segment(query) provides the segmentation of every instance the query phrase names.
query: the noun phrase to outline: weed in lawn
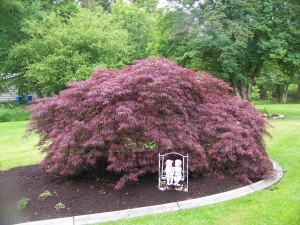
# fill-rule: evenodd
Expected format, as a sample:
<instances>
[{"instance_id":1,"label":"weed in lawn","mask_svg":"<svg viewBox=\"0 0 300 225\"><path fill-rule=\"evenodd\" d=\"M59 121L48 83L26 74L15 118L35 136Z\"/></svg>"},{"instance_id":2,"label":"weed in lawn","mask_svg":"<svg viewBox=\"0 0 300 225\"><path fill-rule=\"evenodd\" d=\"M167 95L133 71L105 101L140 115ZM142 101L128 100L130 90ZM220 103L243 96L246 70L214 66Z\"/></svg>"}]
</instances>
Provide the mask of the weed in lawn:
<instances>
[{"instance_id":1,"label":"weed in lawn","mask_svg":"<svg viewBox=\"0 0 300 225\"><path fill-rule=\"evenodd\" d=\"M50 197L54 194L58 195L57 194L55 191L52 193L50 191L46 190L44 192L39 195L38 199L43 201L44 200L48 197Z\"/></svg>"},{"instance_id":2,"label":"weed in lawn","mask_svg":"<svg viewBox=\"0 0 300 225\"><path fill-rule=\"evenodd\" d=\"M279 189L279 187L277 186L273 186L267 189L269 191L278 191Z\"/></svg>"},{"instance_id":3,"label":"weed in lawn","mask_svg":"<svg viewBox=\"0 0 300 225\"><path fill-rule=\"evenodd\" d=\"M65 208L65 205L62 203L58 203L53 207L58 211Z\"/></svg>"},{"instance_id":4,"label":"weed in lawn","mask_svg":"<svg viewBox=\"0 0 300 225\"><path fill-rule=\"evenodd\" d=\"M17 208L20 212L21 211L26 209L28 204L30 200L31 199L26 198L22 198L19 202L18 200L17 207Z\"/></svg>"}]
</instances>

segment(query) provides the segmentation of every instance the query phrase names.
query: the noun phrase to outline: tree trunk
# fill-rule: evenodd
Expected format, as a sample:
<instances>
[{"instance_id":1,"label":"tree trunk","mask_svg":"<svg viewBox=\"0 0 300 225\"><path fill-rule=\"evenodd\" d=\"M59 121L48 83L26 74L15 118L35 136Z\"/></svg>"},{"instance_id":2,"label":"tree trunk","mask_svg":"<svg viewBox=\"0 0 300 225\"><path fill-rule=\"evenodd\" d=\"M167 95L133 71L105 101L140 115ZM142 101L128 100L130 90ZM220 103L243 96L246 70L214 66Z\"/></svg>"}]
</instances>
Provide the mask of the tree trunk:
<instances>
[{"instance_id":1,"label":"tree trunk","mask_svg":"<svg viewBox=\"0 0 300 225\"><path fill-rule=\"evenodd\" d=\"M241 97L240 91L239 90L236 84L233 84L233 90L235 95L239 97Z\"/></svg>"},{"instance_id":2,"label":"tree trunk","mask_svg":"<svg viewBox=\"0 0 300 225\"><path fill-rule=\"evenodd\" d=\"M252 74L250 77L248 84L247 83L246 98L247 100L251 101L251 96L253 83L255 79L258 75L261 67L261 63L260 63L256 64L256 65Z\"/></svg>"},{"instance_id":3,"label":"tree trunk","mask_svg":"<svg viewBox=\"0 0 300 225\"><path fill-rule=\"evenodd\" d=\"M299 100L300 100L300 82L298 85L298 89L296 95L296 99Z\"/></svg>"},{"instance_id":4,"label":"tree trunk","mask_svg":"<svg viewBox=\"0 0 300 225\"><path fill-rule=\"evenodd\" d=\"M43 96L41 91L40 90L36 90L36 94L37 98L42 98Z\"/></svg>"},{"instance_id":5,"label":"tree trunk","mask_svg":"<svg viewBox=\"0 0 300 225\"><path fill-rule=\"evenodd\" d=\"M276 90L276 98L278 103L280 103L281 99L281 92L282 94L281 89L279 85L277 85Z\"/></svg>"},{"instance_id":6,"label":"tree trunk","mask_svg":"<svg viewBox=\"0 0 300 225\"><path fill-rule=\"evenodd\" d=\"M282 94L281 101L282 103L286 103L287 101L288 94L288 90L289 84L287 84L286 86L285 84L284 90Z\"/></svg>"},{"instance_id":7,"label":"tree trunk","mask_svg":"<svg viewBox=\"0 0 300 225\"><path fill-rule=\"evenodd\" d=\"M286 103L288 94L288 90L289 84L285 85L278 85L276 91L276 93L277 101L282 103Z\"/></svg>"},{"instance_id":8,"label":"tree trunk","mask_svg":"<svg viewBox=\"0 0 300 225\"><path fill-rule=\"evenodd\" d=\"M253 80L251 79L247 85L246 98L247 100L251 101L251 96L252 90Z\"/></svg>"},{"instance_id":9,"label":"tree trunk","mask_svg":"<svg viewBox=\"0 0 300 225\"><path fill-rule=\"evenodd\" d=\"M240 89L241 95L241 97L242 99L246 99L246 94L247 90L246 85L244 81L241 81Z\"/></svg>"},{"instance_id":10,"label":"tree trunk","mask_svg":"<svg viewBox=\"0 0 300 225\"><path fill-rule=\"evenodd\" d=\"M260 99L264 100L268 99L267 94L267 93L264 89L260 89Z\"/></svg>"}]
</instances>

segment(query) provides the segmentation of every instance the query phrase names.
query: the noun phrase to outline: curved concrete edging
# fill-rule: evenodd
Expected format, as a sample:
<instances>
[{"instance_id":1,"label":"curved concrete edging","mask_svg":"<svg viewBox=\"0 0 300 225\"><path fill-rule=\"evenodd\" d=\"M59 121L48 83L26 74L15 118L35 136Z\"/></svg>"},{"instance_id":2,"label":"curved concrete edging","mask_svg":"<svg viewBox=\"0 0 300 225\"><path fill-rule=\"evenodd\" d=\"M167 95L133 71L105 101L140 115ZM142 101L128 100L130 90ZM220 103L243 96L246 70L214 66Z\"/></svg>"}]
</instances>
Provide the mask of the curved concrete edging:
<instances>
[{"instance_id":1,"label":"curved concrete edging","mask_svg":"<svg viewBox=\"0 0 300 225\"><path fill-rule=\"evenodd\" d=\"M168 212L176 211L213 204L226 201L244 196L269 187L275 184L282 178L283 174L283 170L279 164L272 159L274 170L274 176L270 179L260 181L244 187L229 191L221 193L200 198L182 201L164 204L124 210L108 212L86 215L70 217L63 218L57 219L45 220L32 222L19 224L17 225L56 225L60 224L65 225L80 225L98 223L118 220L122 219L126 219L135 217Z\"/></svg>"}]
</instances>

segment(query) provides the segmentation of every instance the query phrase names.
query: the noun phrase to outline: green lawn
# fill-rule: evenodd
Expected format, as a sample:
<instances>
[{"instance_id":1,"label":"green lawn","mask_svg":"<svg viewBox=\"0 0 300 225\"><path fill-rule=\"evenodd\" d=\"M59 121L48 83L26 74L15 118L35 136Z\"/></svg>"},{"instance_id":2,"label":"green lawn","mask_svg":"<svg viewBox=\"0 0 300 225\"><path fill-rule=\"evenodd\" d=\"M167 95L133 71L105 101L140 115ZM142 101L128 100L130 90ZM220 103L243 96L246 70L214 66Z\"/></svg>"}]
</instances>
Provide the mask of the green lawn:
<instances>
[{"instance_id":1,"label":"green lawn","mask_svg":"<svg viewBox=\"0 0 300 225\"><path fill-rule=\"evenodd\" d=\"M215 205L186 210L178 212L147 216L133 219L106 223L109 224L152 224L168 224L173 225L180 224L223 224L242 224L273 224L289 224L300 224L300 124L300 104L274 104L270 105L255 105L259 108L265 107L272 113L278 113L283 114L287 117L282 120L269 121L273 127L269 130L273 137L272 139L266 138L269 156L280 164L283 168L285 172L283 179L276 185L266 190L259 191L248 196ZM4 170L12 167L37 163L41 160L42 156L33 146L37 141L37 136L32 136L28 139L21 138L25 129L26 122L10 122L6 123L0 123L0 169Z\"/></svg>"},{"instance_id":2,"label":"green lawn","mask_svg":"<svg viewBox=\"0 0 300 225\"><path fill-rule=\"evenodd\" d=\"M33 146L37 143L38 139L36 135L31 135L27 138L23 138L25 131L25 127L28 121L19 121L17 122L8 122L0 123L0 169L5 170L10 168L38 163L42 160L42 154Z\"/></svg>"}]
</instances>

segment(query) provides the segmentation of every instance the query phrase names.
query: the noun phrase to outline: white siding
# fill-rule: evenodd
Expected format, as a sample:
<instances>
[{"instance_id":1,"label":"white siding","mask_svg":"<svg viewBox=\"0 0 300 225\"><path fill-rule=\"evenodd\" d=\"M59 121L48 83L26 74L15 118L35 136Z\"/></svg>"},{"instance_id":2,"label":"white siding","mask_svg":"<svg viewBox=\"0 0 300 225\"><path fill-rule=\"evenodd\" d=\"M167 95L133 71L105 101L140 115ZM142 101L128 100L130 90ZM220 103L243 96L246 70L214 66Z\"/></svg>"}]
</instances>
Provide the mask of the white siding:
<instances>
[{"instance_id":1,"label":"white siding","mask_svg":"<svg viewBox=\"0 0 300 225\"><path fill-rule=\"evenodd\" d=\"M17 89L15 88L11 88L11 90L9 92L5 93L0 93L0 102L6 102L15 101L15 96L17 96ZM37 98L36 94L35 93L31 93L28 95L31 95L33 99ZM25 96L23 96L23 97L25 101Z\"/></svg>"}]
</instances>

